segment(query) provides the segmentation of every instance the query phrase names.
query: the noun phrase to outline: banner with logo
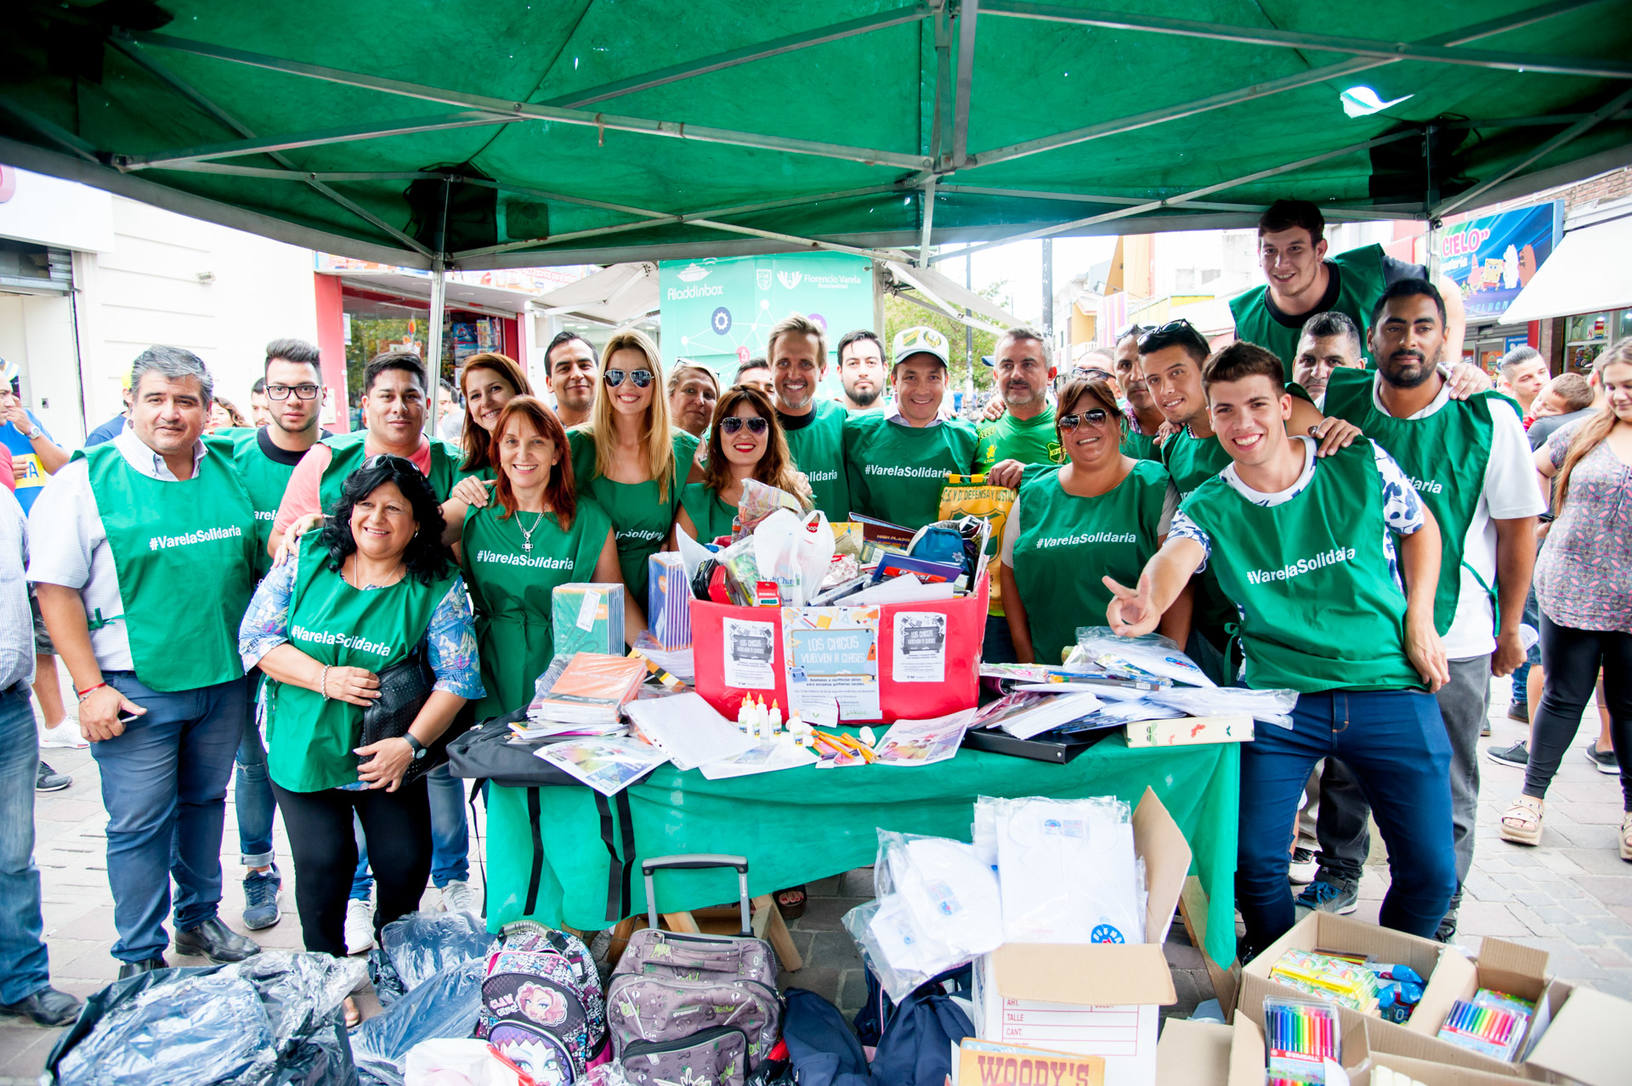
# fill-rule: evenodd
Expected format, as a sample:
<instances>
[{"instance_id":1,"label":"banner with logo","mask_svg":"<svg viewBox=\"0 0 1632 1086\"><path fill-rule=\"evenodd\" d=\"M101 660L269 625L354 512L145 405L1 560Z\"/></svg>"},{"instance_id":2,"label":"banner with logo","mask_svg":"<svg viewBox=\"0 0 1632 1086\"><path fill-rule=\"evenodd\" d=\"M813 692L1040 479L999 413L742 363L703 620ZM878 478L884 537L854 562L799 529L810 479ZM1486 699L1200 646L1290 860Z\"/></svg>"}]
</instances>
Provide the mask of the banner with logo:
<instances>
[{"instance_id":1,"label":"banner with logo","mask_svg":"<svg viewBox=\"0 0 1632 1086\"><path fill-rule=\"evenodd\" d=\"M873 283L869 259L846 254L824 252L818 253L659 262L661 347L666 367L681 357L710 366L728 383L740 363L765 354L770 328L792 312L801 313L825 329L829 355L826 388L837 389L835 344L848 330L871 327L873 319Z\"/></svg>"},{"instance_id":2,"label":"banner with logo","mask_svg":"<svg viewBox=\"0 0 1632 1086\"><path fill-rule=\"evenodd\" d=\"M1446 228L1441 238L1441 271L1462 288L1468 322L1501 317L1557 244L1562 231L1563 201L1553 202L1476 218Z\"/></svg>"}]
</instances>

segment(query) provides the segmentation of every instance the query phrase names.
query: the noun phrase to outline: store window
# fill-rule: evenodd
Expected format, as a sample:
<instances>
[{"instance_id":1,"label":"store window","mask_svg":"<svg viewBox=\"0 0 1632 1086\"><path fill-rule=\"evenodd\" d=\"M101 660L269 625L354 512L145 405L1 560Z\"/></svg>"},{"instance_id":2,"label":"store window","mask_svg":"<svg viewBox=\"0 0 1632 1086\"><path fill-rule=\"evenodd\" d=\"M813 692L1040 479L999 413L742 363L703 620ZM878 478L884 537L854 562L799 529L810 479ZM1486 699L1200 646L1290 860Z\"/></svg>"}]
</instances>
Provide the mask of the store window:
<instances>
[{"instance_id":1,"label":"store window","mask_svg":"<svg viewBox=\"0 0 1632 1086\"><path fill-rule=\"evenodd\" d=\"M1565 368L1575 372L1587 372L1603 349L1611 343L1632 335L1632 308L1613 311L1586 314L1565 318Z\"/></svg>"}]
</instances>

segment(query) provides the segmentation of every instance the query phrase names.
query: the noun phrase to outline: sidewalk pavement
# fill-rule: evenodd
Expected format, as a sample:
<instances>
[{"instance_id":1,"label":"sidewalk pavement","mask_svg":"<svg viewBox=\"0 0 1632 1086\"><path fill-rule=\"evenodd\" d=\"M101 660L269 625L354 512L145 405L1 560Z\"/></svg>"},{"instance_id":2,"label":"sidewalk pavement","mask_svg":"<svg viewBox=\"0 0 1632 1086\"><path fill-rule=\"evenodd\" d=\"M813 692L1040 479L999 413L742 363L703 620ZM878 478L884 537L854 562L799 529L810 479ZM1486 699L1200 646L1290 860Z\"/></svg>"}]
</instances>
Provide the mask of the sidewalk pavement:
<instances>
[{"instance_id":1,"label":"sidewalk pavement","mask_svg":"<svg viewBox=\"0 0 1632 1086\"><path fill-rule=\"evenodd\" d=\"M1561 767L1548 800L1541 847L1524 849L1498 840L1499 815L1519 790L1523 772L1483 759L1477 848L1455 941L1470 953L1477 953L1480 938L1488 934L1545 949L1554 975L1632 1000L1632 865L1619 860L1615 846L1621 811L1618 777L1599 773L1580 751L1598 731L1594 707ZM114 979L118 964L107 954L115 935L105 865L105 823L95 763L86 751L51 749L43 752L54 768L75 777L69 790L38 796L36 860L42 874L44 913L53 984L83 998ZM861 869L810 883L807 913L789 926L807 965L780 981L820 992L851 1016L865 999L865 979L853 943L839 922L844 912L872 896L872 870ZM0 1085L35 1082L58 1032L0 1018ZM1166 947L1180 1001L1165 1013L1183 1016L1213 993L1198 952L1189 946L1177 922ZM275 835L283 882L281 922L252 936L269 949L301 949L293 892L293 870L281 821ZM222 918L239 931L243 899L230 792L224 846ZM1509 683L1498 679L1491 690L1493 737L1480 745L1504 747L1527 735L1527 728L1506 718ZM1375 922L1388 870L1378 845L1362 879L1357 917ZM485 842L479 822L472 834L472 879L477 885ZM421 908L437 908L440 894L429 889ZM171 954L171 964L208 964ZM363 1012L372 1014L374 1003L365 996Z\"/></svg>"}]
</instances>

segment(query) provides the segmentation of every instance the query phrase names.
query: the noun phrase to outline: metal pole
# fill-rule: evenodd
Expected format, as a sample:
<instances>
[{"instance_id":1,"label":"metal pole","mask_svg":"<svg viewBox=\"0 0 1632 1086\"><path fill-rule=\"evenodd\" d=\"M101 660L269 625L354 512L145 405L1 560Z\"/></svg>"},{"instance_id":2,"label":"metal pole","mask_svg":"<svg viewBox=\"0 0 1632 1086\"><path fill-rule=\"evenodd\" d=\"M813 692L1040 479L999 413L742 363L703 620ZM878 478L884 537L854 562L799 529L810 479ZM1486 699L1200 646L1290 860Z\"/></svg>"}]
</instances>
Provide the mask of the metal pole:
<instances>
[{"instance_id":1,"label":"metal pole","mask_svg":"<svg viewBox=\"0 0 1632 1086\"><path fill-rule=\"evenodd\" d=\"M1043 303L1044 308L1043 315L1044 330L1050 348L1054 348L1054 314L1052 260L1053 262L1052 239L1045 237L1042 241L1042 267Z\"/></svg>"},{"instance_id":2,"label":"metal pole","mask_svg":"<svg viewBox=\"0 0 1632 1086\"><path fill-rule=\"evenodd\" d=\"M428 342L427 372L430 386L427 390L429 401L428 422L430 435L434 437L439 434L440 380L440 367L443 343L443 331L445 307L445 257L439 252L432 257L431 278L430 323Z\"/></svg>"},{"instance_id":3,"label":"metal pole","mask_svg":"<svg viewBox=\"0 0 1632 1086\"><path fill-rule=\"evenodd\" d=\"M966 378L966 390L971 397L976 389L973 379L974 368L973 339L973 326L965 320ZM972 290L972 256L965 256L965 285L967 290Z\"/></svg>"}]
</instances>

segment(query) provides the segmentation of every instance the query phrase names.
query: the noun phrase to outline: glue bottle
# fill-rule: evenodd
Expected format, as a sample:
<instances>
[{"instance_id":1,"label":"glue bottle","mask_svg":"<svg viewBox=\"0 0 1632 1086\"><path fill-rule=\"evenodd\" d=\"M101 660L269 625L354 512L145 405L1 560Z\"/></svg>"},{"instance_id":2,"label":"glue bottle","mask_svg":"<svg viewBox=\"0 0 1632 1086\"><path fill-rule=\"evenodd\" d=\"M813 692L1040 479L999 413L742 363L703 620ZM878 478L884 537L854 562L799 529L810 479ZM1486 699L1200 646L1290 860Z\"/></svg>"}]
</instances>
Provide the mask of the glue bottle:
<instances>
[{"instance_id":1,"label":"glue bottle","mask_svg":"<svg viewBox=\"0 0 1632 1086\"><path fill-rule=\"evenodd\" d=\"M769 725L770 731L774 734L781 730L783 722L783 717L782 712L777 701L773 698L769 714Z\"/></svg>"},{"instance_id":2,"label":"glue bottle","mask_svg":"<svg viewBox=\"0 0 1632 1086\"><path fill-rule=\"evenodd\" d=\"M763 741L768 741L774 738L774 730L772 724L772 717L764 702L762 697L758 703L757 709L758 727L759 738Z\"/></svg>"},{"instance_id":3,"label":"glue bottle","mask_svg":"<svg viewBox=\"0 0 1632 1086\"><path fill-rule=\"evenodd\" d=\"M752 711L751 698L745 696L739 704L736 722L740 731L747 733L752 731Z\"/></svg>"}]
</instances>

